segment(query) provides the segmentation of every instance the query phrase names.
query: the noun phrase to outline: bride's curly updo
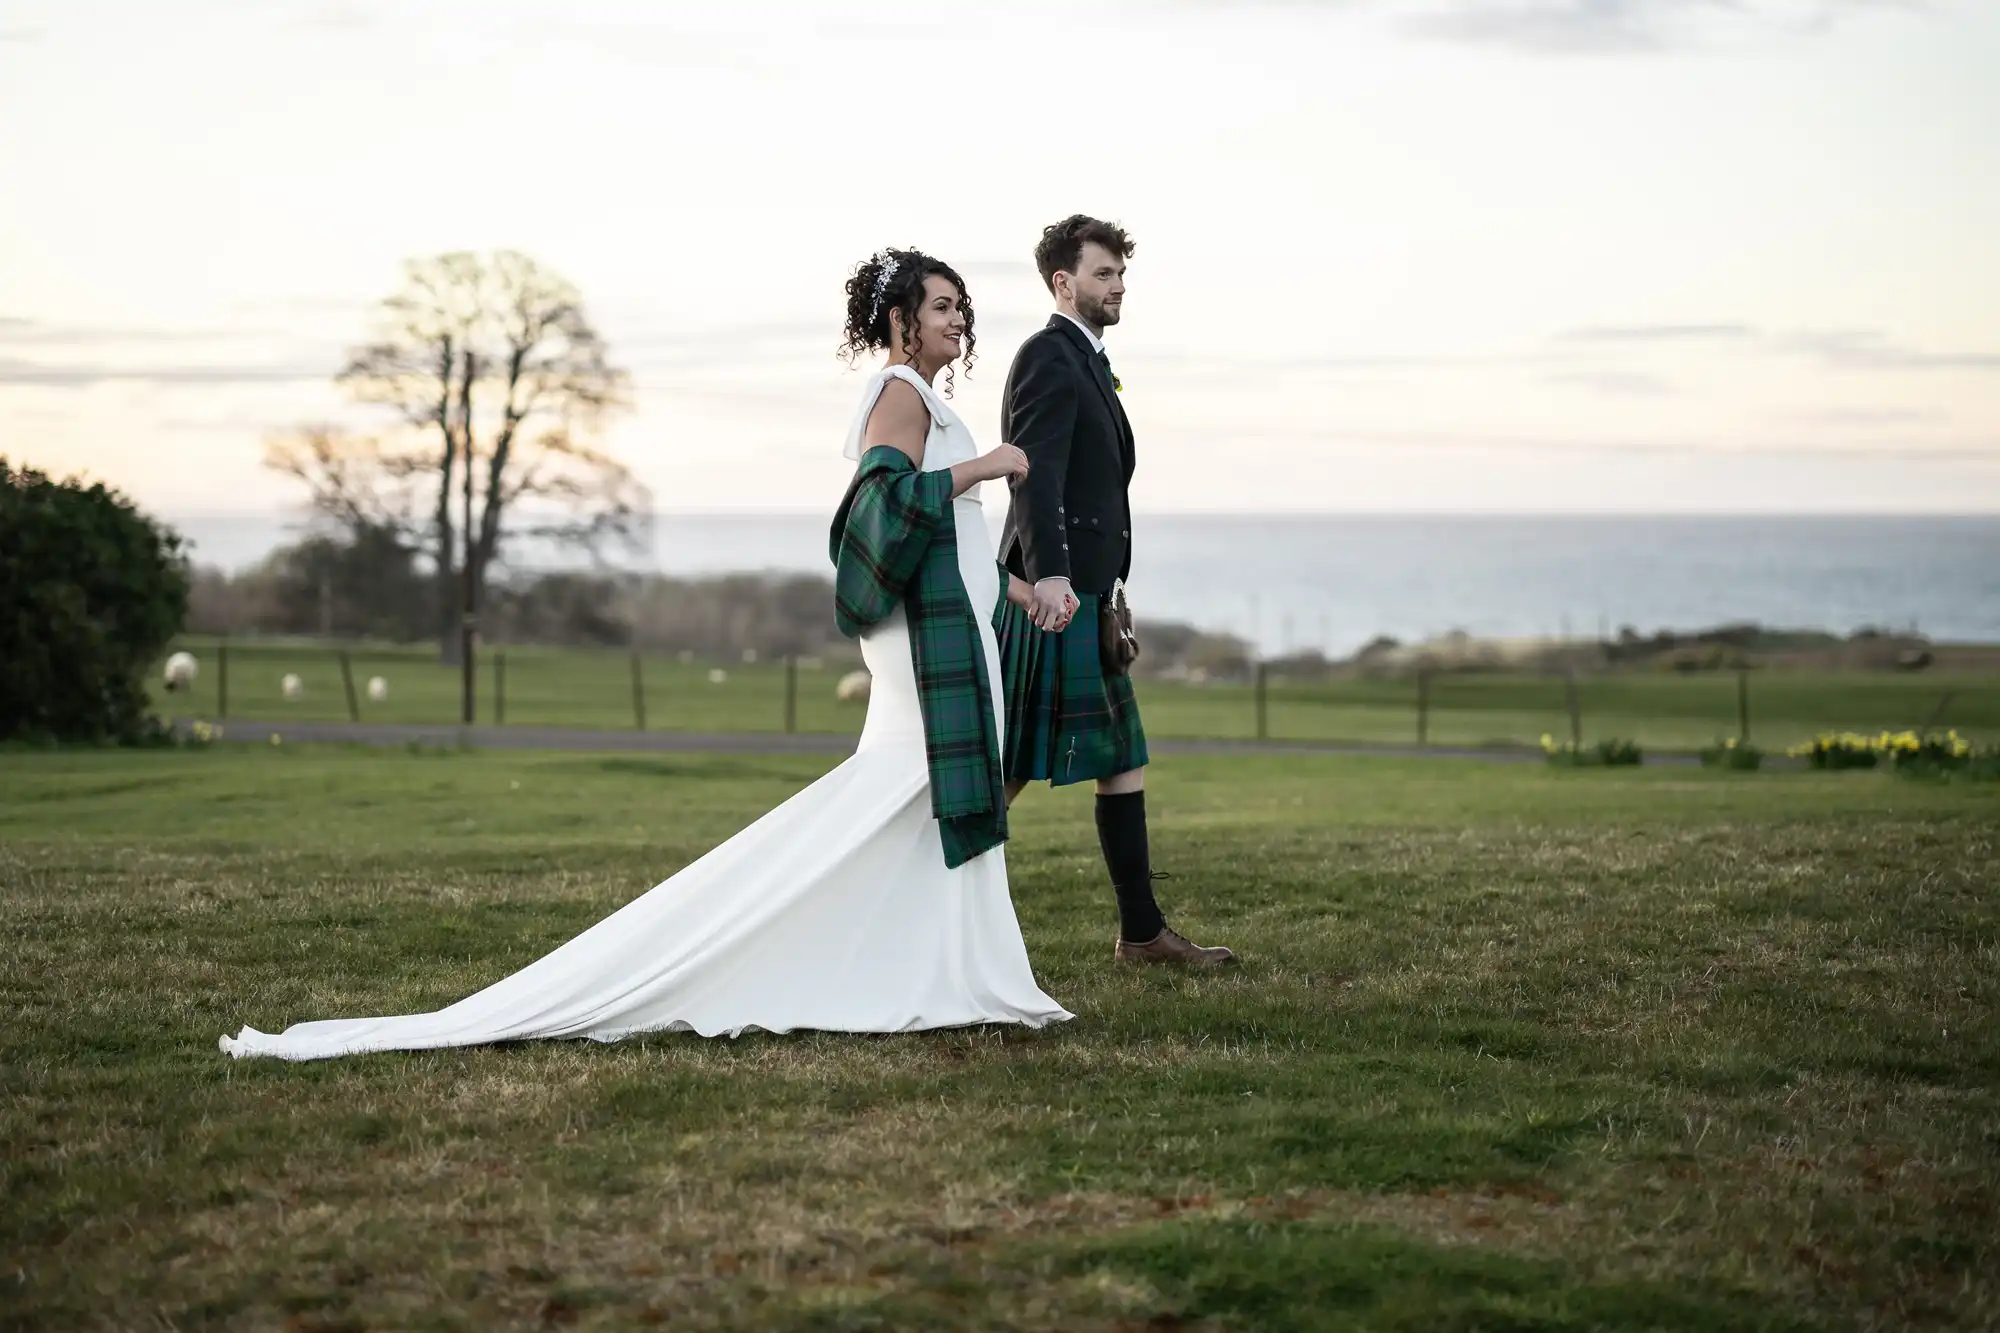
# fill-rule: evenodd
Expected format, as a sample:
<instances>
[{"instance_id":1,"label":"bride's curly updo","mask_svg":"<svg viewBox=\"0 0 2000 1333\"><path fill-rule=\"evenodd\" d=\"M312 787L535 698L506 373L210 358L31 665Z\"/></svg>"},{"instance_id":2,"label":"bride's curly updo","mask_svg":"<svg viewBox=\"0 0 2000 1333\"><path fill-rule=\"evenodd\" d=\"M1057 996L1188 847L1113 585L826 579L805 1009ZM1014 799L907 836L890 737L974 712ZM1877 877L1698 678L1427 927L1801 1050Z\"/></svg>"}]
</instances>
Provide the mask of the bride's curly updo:
<instances>
[{"instance_id":1,"label":"bride's curly updo","mask_svg":"<svg viewBox=\"0 0 2000 1333\"><path fill-rule=\"evenodd\" d=\"M889 248L880 251L858 264L846 282L846 318L840 354L851 365L865 353L889 348L891 339L890 310L901 310L903 318L902 352L913 357L919 344L917 323L926 277L938 274L953 283L960 293L959 308L964 324L962 355L968 374L976 359L976 339L973 308L963 279L949 264L918 250ZM948 397L953 387L954 367L946 366L944 391Z\"/></svg>"}]
</instances>

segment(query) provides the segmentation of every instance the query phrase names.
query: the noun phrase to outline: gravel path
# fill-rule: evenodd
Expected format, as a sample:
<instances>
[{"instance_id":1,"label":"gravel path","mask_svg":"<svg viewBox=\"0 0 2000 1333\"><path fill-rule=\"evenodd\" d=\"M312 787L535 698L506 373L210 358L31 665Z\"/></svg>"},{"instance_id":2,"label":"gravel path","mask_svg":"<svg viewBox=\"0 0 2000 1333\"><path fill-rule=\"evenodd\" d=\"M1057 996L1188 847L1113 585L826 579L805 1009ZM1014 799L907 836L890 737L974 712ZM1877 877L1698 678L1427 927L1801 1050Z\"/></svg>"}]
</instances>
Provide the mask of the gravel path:
<instances>
[{"instance_id":1,"label":"gravel path","mask_svg":"<svg viewBox=\"0 0 2000 1333\"><path fill-rule=\"evenodd\" d=\"M223 727L230 742L268 743L274 734L285 741L394 747L412 744L487 749L618 752L683 752L846 755L854 750L854 736L822 733L625 731L521 725L443 725L229 720ZM1149 748L1155 756L1331 754L1464 759L1517 763L1541 761L1540 752L1531 749L1465 748L1331 742L1174 739L1150 740ZM1690 763L1692 755L1649 756L1647 763Z\"/></svg>"}]
</instances>

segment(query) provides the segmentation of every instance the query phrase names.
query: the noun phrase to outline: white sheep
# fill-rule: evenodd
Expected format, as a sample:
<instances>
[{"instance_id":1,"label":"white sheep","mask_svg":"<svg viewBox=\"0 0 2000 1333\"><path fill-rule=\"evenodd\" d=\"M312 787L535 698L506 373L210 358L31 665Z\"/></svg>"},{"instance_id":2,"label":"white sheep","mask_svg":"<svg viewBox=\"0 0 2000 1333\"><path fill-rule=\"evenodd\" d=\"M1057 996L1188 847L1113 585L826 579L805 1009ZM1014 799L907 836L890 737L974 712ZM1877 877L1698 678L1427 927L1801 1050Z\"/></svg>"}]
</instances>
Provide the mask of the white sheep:
<instances>
[{"instance_id":1,"label":"white sheep","mask_svg":"<svg viewBox=\"0 0 2000 1333\"><path fill-rule=\"evenodd\" d=\"M191 653L180 651L169 656L164 667L164 678L166 690L177 692L191 689L198 674L198 661Z\"/></svg>"},{"instance_id":2,"label":"white sheep","mask_svg":"<svg viewBox=\"0 0 2000 1333\"><path fill-rule=\"evenodd\" d=\"M304 692L303 682L296 673L288 673L281 679L281 689L284 699L288 701L296 701L303 698Z\"/></svg>"},{"instance_id":3,"label":"white sheep","mask_svg":"<svg viewBox=\"0 0 2000 1333\"><path fill-rule=\"evenodd\" d=\"M372 702L383 702L387 700L389 692L387 680L381 676L373 676L368 680L366 688L367 696Z\"/></svg>"},{"instance_id":4,"label":"white sheep","mask_svg":"<svg viewBox=\"0 0 2000 1333\"><path fill-rule=\"evenodd\" d=\"M727 682L728 676L727 672L719 667L709 670L707 678L712 685L721 685Z\"/></svg>"},{"instance_id":5,"label":"white sheep","mask_svg":"<svg viewBox=\"0 0 2000 1333\"><path fill-rule=\"evenodd\" d=\"M836 701L843 703L859 703L868 701L871 685L871 676L867 670L857 670L844 675L836 686Z\"/></svg>"}]
</instances>

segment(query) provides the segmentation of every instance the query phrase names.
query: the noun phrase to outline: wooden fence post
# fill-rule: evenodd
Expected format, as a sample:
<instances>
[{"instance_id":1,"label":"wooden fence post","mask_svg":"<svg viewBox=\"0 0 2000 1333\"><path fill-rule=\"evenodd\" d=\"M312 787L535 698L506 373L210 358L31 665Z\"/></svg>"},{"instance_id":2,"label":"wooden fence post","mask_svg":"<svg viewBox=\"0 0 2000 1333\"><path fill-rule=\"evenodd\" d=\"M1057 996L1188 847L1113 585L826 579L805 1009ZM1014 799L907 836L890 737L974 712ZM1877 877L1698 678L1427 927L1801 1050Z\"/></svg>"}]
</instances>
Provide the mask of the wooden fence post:
<instances>
[{"instance_id":1,"label":"wooden fence post","mask_svg":"<svg viewBox=\"0 0 2000 1333\"><path fill-rule=\"evenodd\" d=\"M471 609L474 604L473 567L468 558L465 568L465 584L463 600L466 609L462 617L460 630L461 672L461 725L468 727L476 723L476 619ZM466 484L469 488L472 480L468 471ZM471 539L468 531L467 542L469 552Z\"/></svg>"},{"instance_id":2,"label":"wooden fence post","mask_svg":"<svg viewBox=\"0 0 2000 1333\"><path fill-rule=\"evenodd\" d=\"M1256 738L1261 741L1269 738L1267 701L1268 673L1266 664L1260 660L1255 665L1254 683L1256 727Z\"/></svg>"},{"instance_id":3,"label":"wooden fence post","mask_svg":"<svg viewBox=\"0 0 2000 1333\"><path fill-rule=\"evenodd\" d=\"M1573 748L1580 751L1582 747L1580 700L1577 686L1575 669L1571 667L1565 671L1565 686L1566 704L1570 719L1571 739Z\"/></svg>"},{"instance_id":4,"label":"wooden fence post","mask_svg":"<svg viewBox=\"0 0 2000 1333\"><path fill-rule=\"evenodd\" d=\"M633 705L636 729L642 733L646 730L646 718L642 667L640 653L635 648L630 657L630 664Z\"/></svg>"},{"instance_id":5,"label":"wooden fence post","mask_svg":"<svg viewBox=\"0 0 2000 1333\"><path fill-rule=\"evenodd\" d=\"M494 679L494 694L493 705L494 723L497 726L505 724L505 697L506 665L504 648L496 646L493 651Z\"/></svg>"},{"instance_id":6,"label":"wooden fence post","mask_svg":"<svg viewBox=\"0 0 2000 1333\"><path fill-rule=\"evenodd\" d=\"M1738 683L1739 744L1748 745L1750 738L1750 712L1748 682L1748 669L1738 668Z\"/></svg>"},{"instance_id":7,"label":"wooden fence post","mask_svg":"<svg viewBox=\"0 0 2000 1333\"><path fill-rule=\"evenodd\" d=\"M226 636L218 643L217 717L219 721L228 718L228 642Z\"/></svg>"},{"instance_id":8,"label":"wooden fence post","mask_svg":"<svg viewBox=\"0 0 2000 1333\"><path fill-rule=\"evenodd\" d=\"M1419 667L1416 678L1417 690L1417 743L1420 748L1428 746L1428 715L1430 700L1430 670L1426 667Z\"/></svg>"},{"instance_id":9,"label":"wooden fence post","mask_svg":"<svg viewBox=\"0 0 2000 1333\"><path fill-rule=\"evenodd\" d=\"M360 719L357 697L354 687L349 652L343 648L336 651L350 722L358 723Z\"/></svg>"},{"instance_id":10,"label":"wooden fence post","mask_svg":"<svg viewBox=\"0 0 2000 1333\"><path fill-rule=\"evenodd\" d=\"M787 734L795 733L797 729L797 702L798 672L796 656L788 655L785 664L784 729Z\"/></svg>"},{"instance_id":11,"label":"wooden fence post","mask_svg":"<svg viewBox=\"0 0 2000 1333\"><path fill-rule=\"evenodd\" d=\"M1935 729L1942 721L1948 708L1955 696L1955 691L1947 691L1942 696L1929 718L1924 725L1923 731L1927 733Z\"/></svg>"}]
</instances>

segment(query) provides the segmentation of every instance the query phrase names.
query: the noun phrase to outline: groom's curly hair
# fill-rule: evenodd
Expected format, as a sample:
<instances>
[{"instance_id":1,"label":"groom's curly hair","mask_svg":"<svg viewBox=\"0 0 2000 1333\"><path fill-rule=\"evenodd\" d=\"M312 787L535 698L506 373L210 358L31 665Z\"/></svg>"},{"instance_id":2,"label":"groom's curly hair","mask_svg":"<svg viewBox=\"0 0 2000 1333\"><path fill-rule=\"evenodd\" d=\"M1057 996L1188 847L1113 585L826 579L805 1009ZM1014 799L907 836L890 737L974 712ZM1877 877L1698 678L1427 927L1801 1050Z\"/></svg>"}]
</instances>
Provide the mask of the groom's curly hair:
<instances>
[{"instance_id":1,"label":"groom's curly hair","mask_svg":"<svg viewBox=\"0 0 2000 1333\"><path fill-rule=\"evenodd\" d=\"M1046 287L1054 294L1054 275L1058 272L1076 272L1084 244L1094 242L1122 258L1131 258L1137 247L1123 227L1083 214L1075 214L1045 228L1035 251L1036 264Z\"/></svg>"},{"instance_id":2,"label":"groom's curly hair","mask_svg":"<svg viewBox=\"0 0 2000 1333\"><path fill-rule=\"evenodd\" d=\"M922 340L916 324L927 276L946 277L959 291L958 309L965 321L961 355L969 375L977 357L974 310L964 281L952 266L919 250L890 248L879 251L856 266L845 283L846 313L843 340L838 354L851 365L866 352L891 347L890 310L901 310L903 318L902 353L914 359ZM944 373L944 393L950 397L955 383L955 366L947 366ZM884 270L891 262L895 265L877 303L876 291Z\"/></svg>"}]
</instances>

